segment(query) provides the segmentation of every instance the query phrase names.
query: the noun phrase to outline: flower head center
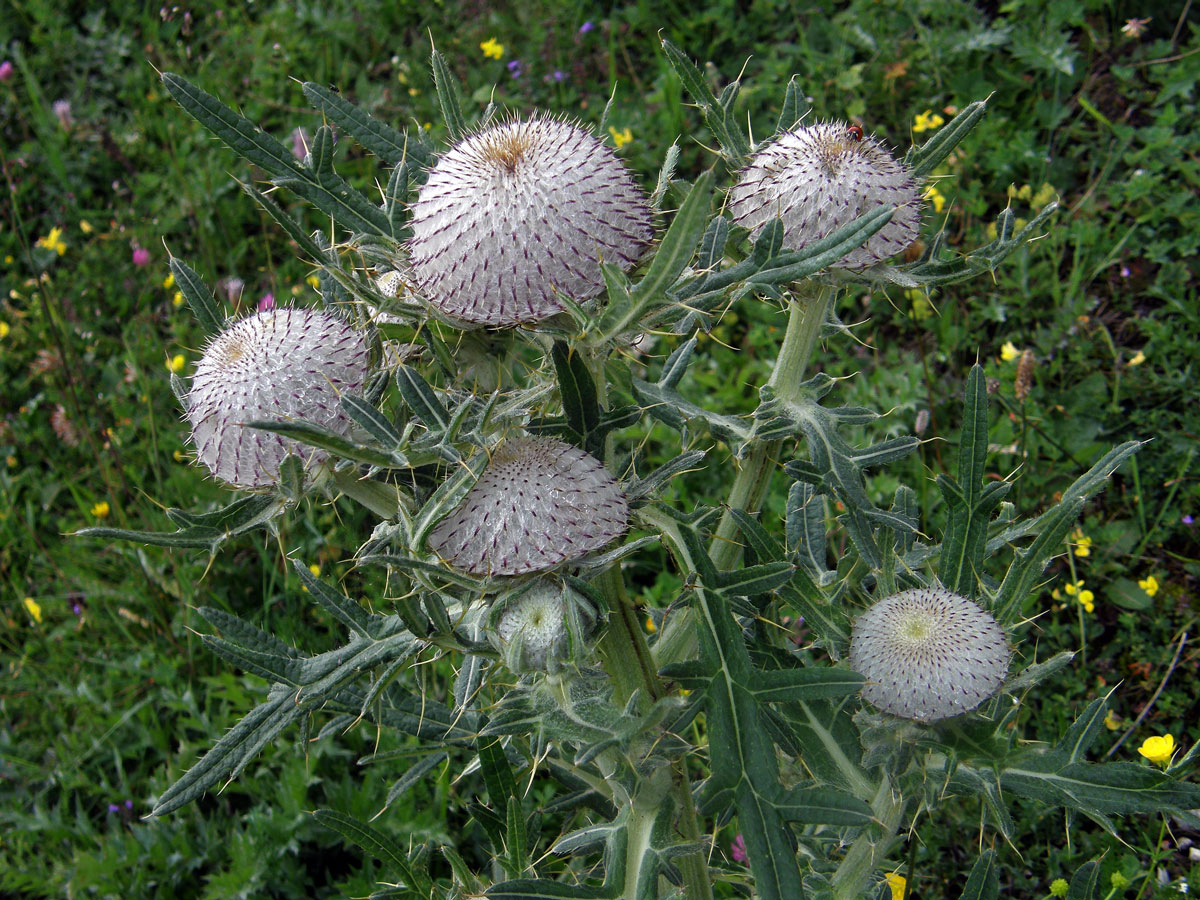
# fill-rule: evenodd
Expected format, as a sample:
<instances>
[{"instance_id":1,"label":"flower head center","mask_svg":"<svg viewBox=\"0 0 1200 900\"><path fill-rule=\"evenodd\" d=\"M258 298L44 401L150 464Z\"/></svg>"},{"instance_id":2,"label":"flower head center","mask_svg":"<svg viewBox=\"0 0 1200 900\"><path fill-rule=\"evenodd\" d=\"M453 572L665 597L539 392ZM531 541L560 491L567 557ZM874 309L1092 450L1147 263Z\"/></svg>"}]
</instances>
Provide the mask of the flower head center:
<instances>
[{"instance_id":1,"label":"flower head center","mask_svg":"<svg viewBox=\"0 0 1200 900\"><path fill-rule=\"evenodd\" d=\"M510 175L515 174L520 163L532 144L532 137L527 128L513 127L487 134L487 139L481 149L481 155L484 160L495 164Z\"/></svg>"},{"instance_id":2,"label":"flower head center","mask_svg":"<svg viewBox=\"0 0 1200 900\"><path fill-rule=\"evenodd\" d=\"M905 618L899 631L900 635L910 644L920 644L926 642L931 636L934 631L932 618L928 615L914 614Z\"/></svg>"}]
</instances>

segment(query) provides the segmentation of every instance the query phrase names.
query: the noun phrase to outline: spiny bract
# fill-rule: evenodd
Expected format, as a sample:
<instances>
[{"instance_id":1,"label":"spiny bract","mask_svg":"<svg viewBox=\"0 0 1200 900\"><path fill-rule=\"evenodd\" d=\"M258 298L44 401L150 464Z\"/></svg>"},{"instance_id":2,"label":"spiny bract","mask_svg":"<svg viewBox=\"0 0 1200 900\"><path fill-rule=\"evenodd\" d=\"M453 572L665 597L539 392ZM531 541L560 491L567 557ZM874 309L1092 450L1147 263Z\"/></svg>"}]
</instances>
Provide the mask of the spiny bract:
<instances>
[{"instance_id":1,"label":"spiny bract","mask_svg":"<svg viewBox=\"0 0 1200 900\"><path fill-rule=\"evenodd\" d=\"M438 310L449 318L476 325L509 326L540 321L565 309L560 294L581 302L602 290L601 260L628 269L638 258L652 235L649 206L626 166L592 134L568 122L542 116L490 126L455 145L436 162L412 207L411 272L416 289Z\"/></svg>"},{"instance_id":2,"label":"spiny bract","mask_svg":"<svg viewBox=\"0 0 1200 900\"><path fill-rule=\"evenodd\" d=\"M361 334L342 319L325 312L299 308L280 308L262 312L235 322L210 342L198 364L187 399L187 416L199 460L217 477L234 486L246 488L264 487L277 483L282 462L289 454L303 458L308 471L328 454L273 433L242 427L252 421L303 421L346 435L351 423L338 404L341 391L358 391L365 384L370 354Z\"/></svg>"},{"instance_id":3,"label":"spiny bract","mask_svg":"<svg viewBox=\"0 0 1200 900\"><path fill-rule=\"evenodd\" d=\"M749 229L755 237L764 225L778 216L784 222L784 247L797 251L822 239L881 205L897 207L891 221L862 245L832 265L847 268L865 268L901 252L919 236L922 197L909 169L893 158L879 142L842 122L827 122L788 131L757 152L730 193L730 209L736 223Z\"/></svg>"},{"instance_id":4,"label":"spiny bract","mask_svg":"<svg viewBox=\"0 0 1200 900\"><path fill-rule=\"evenodd\" d=\"M519 437L508 439L492 452L488 467L463 500L431 533L428 545L449 563L477 575L515 575L547 569L599 549L628 530L628 505L619 484L598 460L579 448L549 437Z\"/></svg>"},{"instance_id":5,"label":"spiny bract","mask_svg":"<svg viewBox=\"0 0 1200 900\"><path fill-rule=\"evenodd\" d=\"M970 600L940 588L919 588L895 594L876 603L854 623L850 651L850 666L868 680L861 693L873 705L896 716L930 723L974 709L1001 687L1008 669L1010 652L1003 630L989 613Z\"/></svg>"}]
</instances>

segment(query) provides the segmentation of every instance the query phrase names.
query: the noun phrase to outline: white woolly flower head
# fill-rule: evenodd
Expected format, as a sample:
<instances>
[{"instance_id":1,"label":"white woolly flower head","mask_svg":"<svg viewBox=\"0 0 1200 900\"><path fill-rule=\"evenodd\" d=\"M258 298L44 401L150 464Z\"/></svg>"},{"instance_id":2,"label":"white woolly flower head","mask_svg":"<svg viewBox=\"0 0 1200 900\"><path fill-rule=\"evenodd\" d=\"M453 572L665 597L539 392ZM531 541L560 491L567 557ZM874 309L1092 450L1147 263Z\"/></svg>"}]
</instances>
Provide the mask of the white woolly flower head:
<instances>
[{"instance_id":1,"label":"white woolly flower head","mask_svg":"<svg viewBox=\"0 0 1200 900\"><path fill-rule=\"evenodd\" d=\"M838 267L863 269L903 251L919 234L922 204L919 187L909 170L872 137L863 135L860 127L830 121L788 131L757 152L730 193L730 209L736 223L747 228L756 236L765 224L778 217L784 222L784 247L797 251L826 237L863 214L883 205L897 207L891 221L861 246L833 264Z\"/></svg>"},{"instance_id":2,"label":"white woolly flower head","mask_svg":"<svg viewBox=\"0 0 1200 900\"><path fill-rule=\"evenodd\" d=\"M559 293L581 302L602 290L601 260L629 269L652 237L649 205L625 164L591 133L567 121L541 116L495 124L463 139L438 159L412 208L410 263L415 288L437 309L449 318L476 325L509 326L539 321L564 310Z\"/></svg>"},{"instance_id":3,"label":"white woolly flower head","mask_svg":"<svg viewBox=\"0 0 1200 900\"><path fill-rule=\"evenodd\" d=\"M514 672L556 671L571 657L572 647L581 648L583 635L595 625L595 608L576 592L549 579L539 579L517 594L498 600L490 615L489 638L502 654L506 665Z\"/></svg>"},{"instance_id":4,"label":"white woolly flower head","mask_svg":"<svg viewBox=\"0 0 1200 900\"><path fill-rule=\"evenodd\" d=\"M516 575L548 569L602 548L628 529L628 504L618 482L597 459L580 449L551 437L511 437L493 451L487 468L462 501L430 534L429 546L449 563L476 575Z\"/></svg>"},{"instance_id":5,"label":"white woolly flower head","mask_svg":"<svg viewBox=\"0 0 1200 900\"><path fill-rule=\"evenodd\" d=\"M187 399L187 417L199 460L219 479L243 489L264 487L277 483L282 462L289 454L301 457L309 471L328 454L273 433L242 427L252 421L305 421L346 435L351 424L339 405L339 392L360 390L366 379L370 354L361 334L340 318L325 312L300 308L276 308L234 322L210 342L197 367Z\"/></svg>"},{"instance_id":6,"label":"white woolly flower head","mask_svg":"<svg viewBox=\"0 0 1200 900\"><path fill-rule=\"evenodd\" d=\"M878 601L855 622L851 638L850 666L868 680L861 693L873 705L896 716L928 723L971 711L1001 687L1009 668L1010 650L1004 634L992 615L970 600L939 587L908 590Z\"/></svg>"}]
</instances>

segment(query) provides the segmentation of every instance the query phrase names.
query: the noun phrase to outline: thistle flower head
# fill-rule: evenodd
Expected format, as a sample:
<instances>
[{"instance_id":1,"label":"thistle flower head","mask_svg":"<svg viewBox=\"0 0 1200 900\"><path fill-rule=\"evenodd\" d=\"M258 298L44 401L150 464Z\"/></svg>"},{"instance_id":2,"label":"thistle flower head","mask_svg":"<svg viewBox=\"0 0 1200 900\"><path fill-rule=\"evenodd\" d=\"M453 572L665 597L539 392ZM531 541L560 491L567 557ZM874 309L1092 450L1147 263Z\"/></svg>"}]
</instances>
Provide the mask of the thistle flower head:
<instances>
[{"instance_id":1,"label":"thistle flower head","mask_svg":"<svg viewBox=\"0 0 1200 900\"><path fill-rule=\"evenodd\" d=\"M568 122L542 116L493 125L464 139L445 153L430 172L413 207L410 259L414 284L435 308L450 318L477 325L506 326L536 322L564 310L559 294L581 302L602 290L601 260L629 269L651 237L649 206L625 165L592 134Z\"/></svg>"},{"instance_id":2,"label":"thistle flower head","mask_svg":"<svg viewBox=\"0 0 1200 900\"><path fill-rule=\"evenodd\" d=\"M587 601L575 592L547 579L540 579L518 595L499 601L491 614L490 640L504 656L505 663L513 672L554 671L569 657L573 640L581 637L595 622L595 611Z\"/></svg>"},{"instance_id":3,"label":"thistle flower head","mask_svg":"<svg viewBox=\"0 0 1200 900\"><path fill-rule=\"evenodd\" d=\"M845 268L864 268L903 251L920 233L921 196L912 174L875 139L864 135L859 127L831 121L787 131L755 154L730 194L730 209L736 222L757 235L764 225L778 216L784 223L784 246L795 251L822 239L862 215L882 205L898 207L890 222L865 243L833 265Z\"/></svg>"},{"instance_id":4,"label":"thistle flower head","mask_svg":"<svg viewBox=\"0 0 1200 900\"><path fill-rule=\"evenodd\" d=\"M289 455L301 456L308 470L328 454L276 434L243 427L244 422L302 420L344 434L349 431L350 422L339 406L339 392L360 389L366 378L370 353L361 335L347 323L329 313L301 308L275 308L237 321L211 341L197 367L187 399L187 415L198 457L216 477L232 485L245 488L265 487L277 482L282 461Z\"/></svg>"},{"instance_id":5,"label":"thistle flower head","mask_svg":"<svg viewBox=\"0 0 1200 900\"><path fill-rule=\"evenodd\" d=\"M449 563L476 575L516 575L547 569L598 550L628 529L628 505L619 484L599 461L582 450L552 437L521 437L508 439L492 452L488 467L460 504L430 533L429 546Z\"/></svg>"},{"instance_id":6,"label":"thistle flower head","mask_svg":"<svg viewBox=\"0 0 1200 900\"><path fill-rule=\"evenodd\" d=\"M976 707L1000 688L1008 669L1010 653L1005 634L993 617L974 602L941 588L921 588L902 592L877 602L855 622L851 639L850 666L868 679L861 694L876 707L899 717L931 722L958 715Z\"/></svg>"}]
</instances>

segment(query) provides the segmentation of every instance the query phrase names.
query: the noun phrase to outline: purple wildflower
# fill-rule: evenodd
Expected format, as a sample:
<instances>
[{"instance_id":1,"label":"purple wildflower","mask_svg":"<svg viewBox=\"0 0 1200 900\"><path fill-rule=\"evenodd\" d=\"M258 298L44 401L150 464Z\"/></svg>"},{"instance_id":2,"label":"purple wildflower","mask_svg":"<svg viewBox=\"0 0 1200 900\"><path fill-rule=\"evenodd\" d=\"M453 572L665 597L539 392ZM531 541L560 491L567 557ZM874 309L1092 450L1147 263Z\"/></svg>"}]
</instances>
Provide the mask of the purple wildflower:
<instances>
[{"instance_id":1,"label":"purple wildflower","mask_svg":"<svg viewBox=\"0 0 1200 900\"><path fill-rule=\"evenodd\" d=\"M747 862L748 858L744 841L743 835L739 833L731 843L731 851L734 861L743 863Z\"/></svg>"},{"instance_id":2,"label":"purple wildflower","mask_svg":"<svg viewBox=\"0 0 1200 900\"><path fill-rule=\"evenodd\" d=\"M585 34L595 29L595 25L589 20L583 23L578 30L578 34Z\"/></svg>"},{"instance_id":3,"label":"purple wildflower","mask_svg":"<svg viewBox=\"0 0 1200 900\"><path fill-rule=\"evenodd\" d=\"M120 811L120 807L116 804L110 803L108 806L108 813L116 813Z\"/></svg>"},{"instance_id":4,"label":"purple wildflower","mask_svg":"<svg viewBox=\"0 0 1200 900\"><path fill-rule=\"evenodd\" d=\"M566 78L566 74L561 70L556 69L550 77L553 81L558 82L563 82Z\"/></svg>"},{"instance_id":5,"label":"purple wildflower","mask_svg":"<svg viewBox=\"0 0 1200 900\"><path fill-rule=\"evenodd\" d=\"M8 81L12 76L14 72L14 67L12 61L6 60L0 63L0 82Z\"/></svg>"},{"instance_id":6,"label":"purple wildflower","mask_svg":"<svg viewBox=\"0 0 1200 900\"><path fill-rule=\"evenodd\" d=\"M73 123L73 119L70 102L64 99L53 101L52 107L52 111L64 129L69 129Z\"/></svg>"},{"instance_id":7,"label":"purple wildflower","mask_svg":"<svg viewBox=\"0 0 1200 900\"><path fill-rule=\"evenodd\" d=\"M139 246L134 248L132 255L132 261L135 266L143 267L150 263L150 255L149 251Z\"/></svg>"},{"instance_id":8,"label":"purple wildflower","mask_svg":"<svg viewBox=\"0 0 1200 900\"><path fill-rule=\"evenodd\" d=\"M521 77L523 73L523 67L521 62L518 58L507 62L507 68L512 78L517 79Z\"/></svg>"},{"instance_id":9,"label":"purple wildflower","mask_svg":"<svg viewBox=\"0 0 1200 900\"><path fill-rule=\"evenodd\" d=\"M275 300L273 293L269 292L264 294L258 303L257 308L258 312L264 312L275 308Z\"/></svg>"},{"instance_id":10,"label":"purple wildflower","mask_svg":"<svg viewBox=\"0 0 1200 900\"><path fill-rule=\"evenodd\" d=\"M1194 524L1194 517L1190 514L1185 514L1181 519L1182 523L1189 526Z\"/></svg>"}]
</instances>

